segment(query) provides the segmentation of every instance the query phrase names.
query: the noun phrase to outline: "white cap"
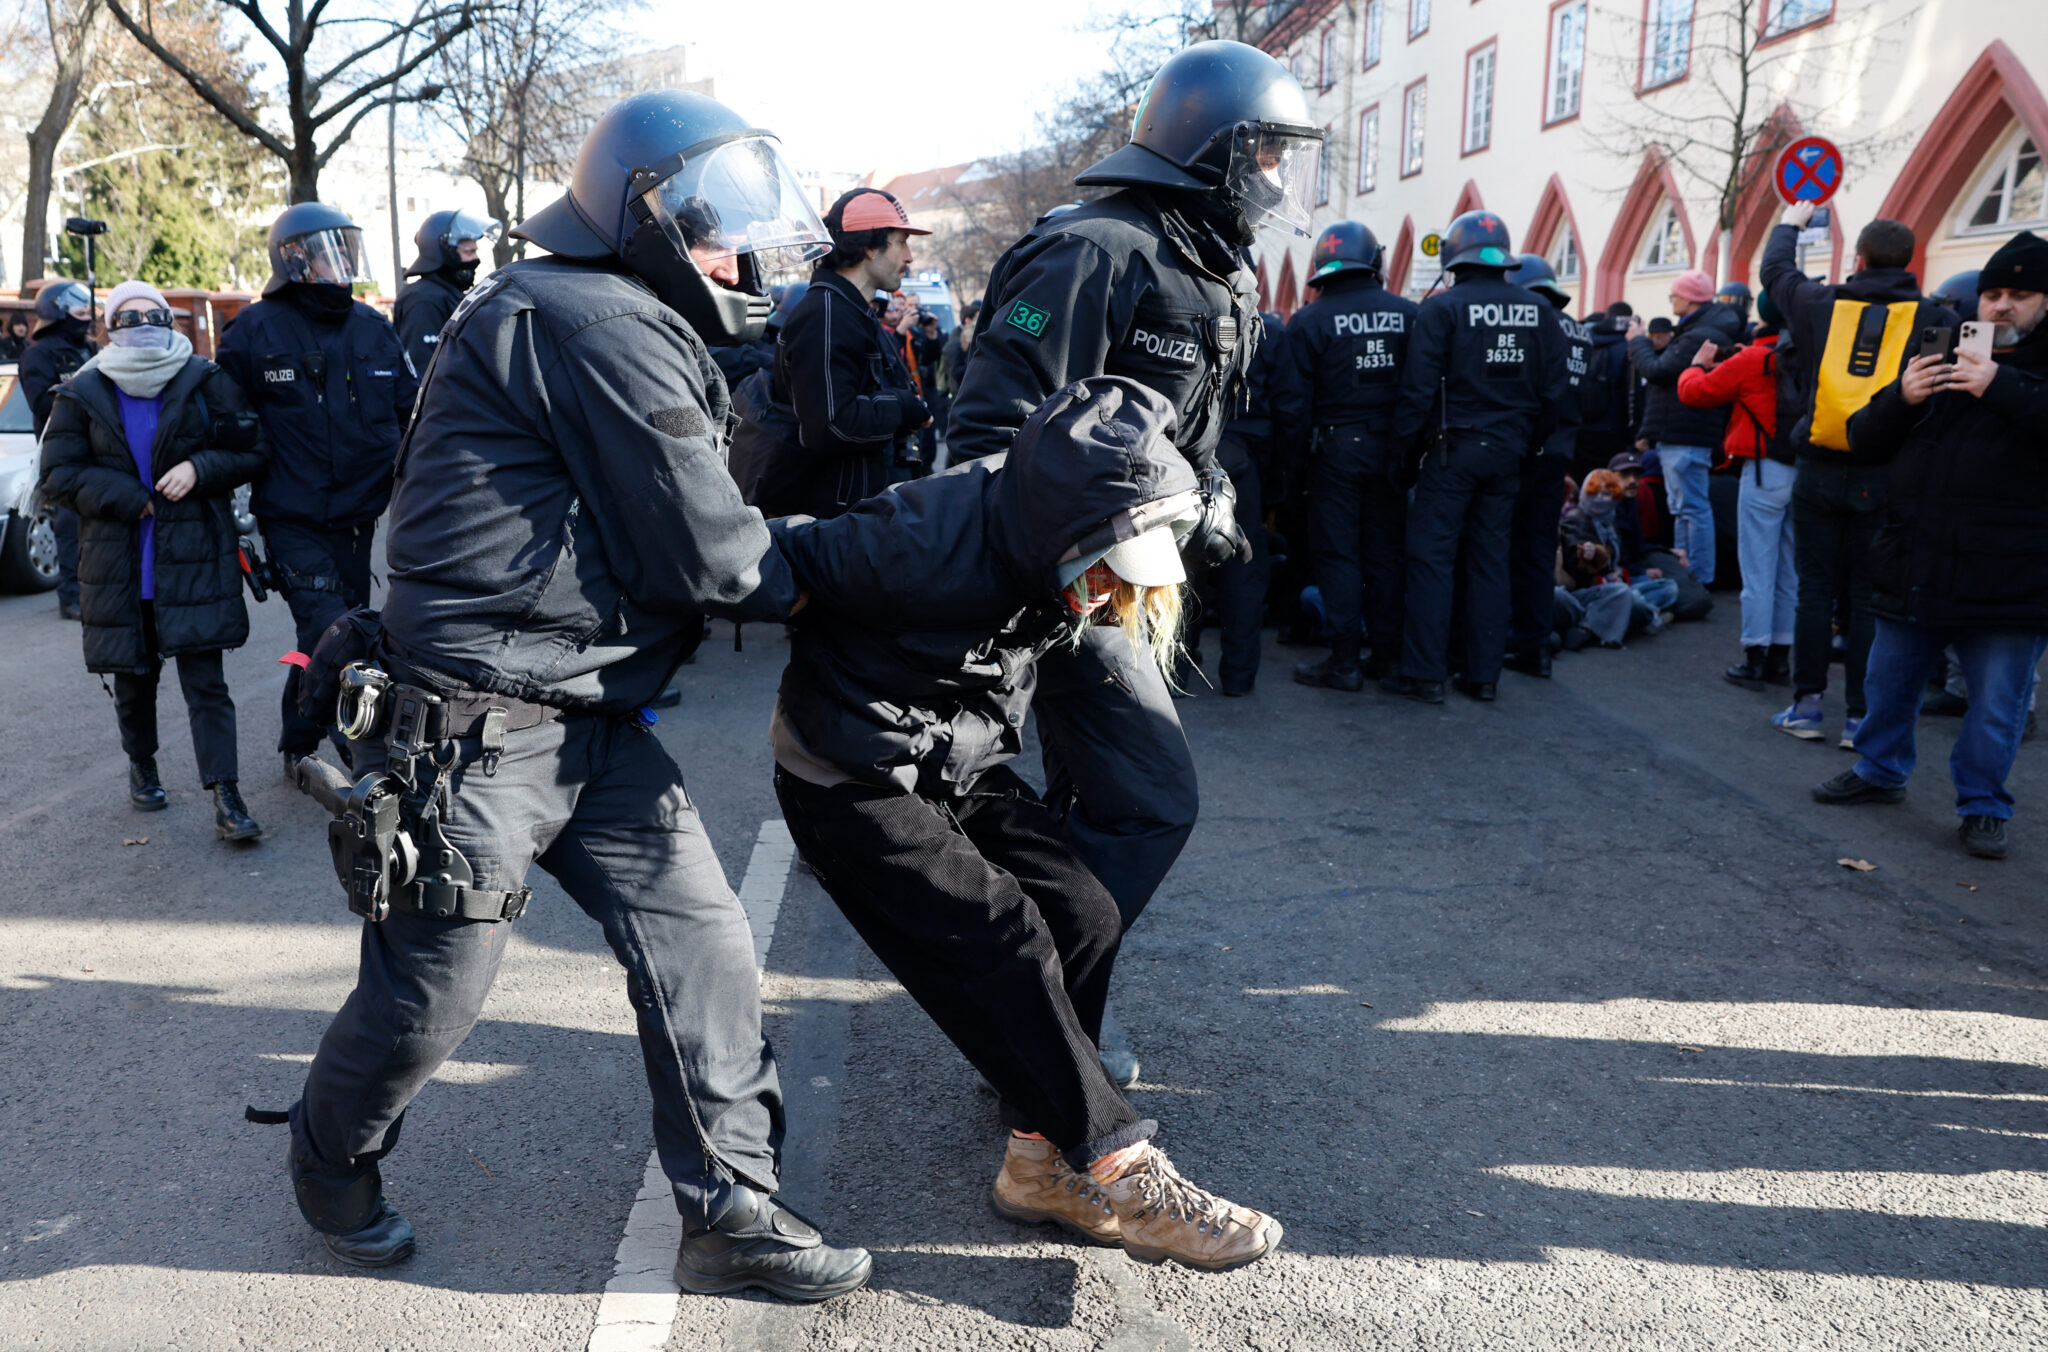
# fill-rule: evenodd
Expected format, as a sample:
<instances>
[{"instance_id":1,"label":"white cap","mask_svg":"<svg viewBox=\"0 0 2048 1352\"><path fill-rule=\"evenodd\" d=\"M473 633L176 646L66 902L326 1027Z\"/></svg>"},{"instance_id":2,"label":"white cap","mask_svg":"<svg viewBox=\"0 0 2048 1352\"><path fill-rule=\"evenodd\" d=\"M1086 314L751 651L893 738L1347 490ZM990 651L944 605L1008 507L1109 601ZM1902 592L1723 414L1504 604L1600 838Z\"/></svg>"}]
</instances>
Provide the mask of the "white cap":
<instances>
[{"instance_id":1,"label":"white cap","mask_svg":"<svg viewBox=\"0 0 2048 1352\"><path fill-rule=\"evenodd\" d=\"M1171 523L1164 523L1111 547L1100 560L1124 581L1135 586L1162 586L1179 584L1187 579L1180 553L1179 540Z\"/></svg>"}]
</instances>

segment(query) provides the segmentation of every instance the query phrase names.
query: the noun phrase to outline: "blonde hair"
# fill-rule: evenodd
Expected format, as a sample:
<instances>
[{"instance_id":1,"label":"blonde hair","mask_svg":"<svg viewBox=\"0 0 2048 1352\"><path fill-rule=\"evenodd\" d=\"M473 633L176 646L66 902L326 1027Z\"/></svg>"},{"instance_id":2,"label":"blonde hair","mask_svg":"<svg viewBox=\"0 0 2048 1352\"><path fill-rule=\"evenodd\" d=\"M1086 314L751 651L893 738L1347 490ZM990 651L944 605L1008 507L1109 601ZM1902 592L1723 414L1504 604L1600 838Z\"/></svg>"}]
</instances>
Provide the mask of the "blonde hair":
<instances>
[{"instance_id":1,"label":"blonde hair","mask_svg":"<svg viewBox=\"0 0 2048 1352\"><path fill-rule=\"evenodd\" d=\"M1159 669L1171 688L1181 649L1180 639L1184 617L1181 585L1143 586L1120 580L1104 608L1115 625L1123 631L1134 652L1144 655ZM1084 616L1074 629L1074 643L1078 646L1089 619Z\"/></svg>"}]
</instances>

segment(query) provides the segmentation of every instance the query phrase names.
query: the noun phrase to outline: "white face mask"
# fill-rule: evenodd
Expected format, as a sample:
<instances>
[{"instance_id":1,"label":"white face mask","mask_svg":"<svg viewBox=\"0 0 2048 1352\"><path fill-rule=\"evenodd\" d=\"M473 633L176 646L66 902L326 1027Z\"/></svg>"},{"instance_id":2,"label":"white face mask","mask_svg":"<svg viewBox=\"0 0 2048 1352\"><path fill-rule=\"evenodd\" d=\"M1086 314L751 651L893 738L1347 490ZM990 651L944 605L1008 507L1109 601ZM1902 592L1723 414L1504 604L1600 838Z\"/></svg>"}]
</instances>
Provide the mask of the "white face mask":
<instances>
[{"instance_id":1,"label":"white face mask","mask_svg":"<svg viewBox=\"0 0 2048 1352\"><path fill-rule=\"evenodd\" d=\"M112 331L109 335L110 341L114 346L147 349L168 348L171 344L172 329L145 324Z\"/></svg>"}]
</instances>

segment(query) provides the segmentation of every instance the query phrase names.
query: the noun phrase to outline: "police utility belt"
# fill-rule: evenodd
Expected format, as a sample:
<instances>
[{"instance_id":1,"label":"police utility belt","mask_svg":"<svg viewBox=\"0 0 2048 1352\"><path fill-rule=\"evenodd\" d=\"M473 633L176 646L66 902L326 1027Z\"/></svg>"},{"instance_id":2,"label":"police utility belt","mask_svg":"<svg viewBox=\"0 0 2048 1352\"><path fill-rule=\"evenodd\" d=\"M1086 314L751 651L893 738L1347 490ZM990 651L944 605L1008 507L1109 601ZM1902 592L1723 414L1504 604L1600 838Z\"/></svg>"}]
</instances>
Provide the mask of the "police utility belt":
<instances>
[{"instance_id":1,"label":"police utility belt","mask_svg":"<svg viewBox=\"0 0 2048 1352\"><path fill-rule=\"evenodd\" d=\"M336 814L329 826L330 854L352 911L378 922L395 912L445 920L495 921L517 919L530 899L530 888L505 891L477 888L471 864L447 838L442 825L449 803L448 773L454 768L459 740L477 738L484 753L477 766L487 775L494 774L508 734L563 717L564 710L474 690L439 690L401 680L369 662L353 662L342 668L336 708L336 729L355 743L381 738L387 750L386 768L351 781L315 756L302 758L296 773L302 787Z\"/></svg>"}]
</instances>

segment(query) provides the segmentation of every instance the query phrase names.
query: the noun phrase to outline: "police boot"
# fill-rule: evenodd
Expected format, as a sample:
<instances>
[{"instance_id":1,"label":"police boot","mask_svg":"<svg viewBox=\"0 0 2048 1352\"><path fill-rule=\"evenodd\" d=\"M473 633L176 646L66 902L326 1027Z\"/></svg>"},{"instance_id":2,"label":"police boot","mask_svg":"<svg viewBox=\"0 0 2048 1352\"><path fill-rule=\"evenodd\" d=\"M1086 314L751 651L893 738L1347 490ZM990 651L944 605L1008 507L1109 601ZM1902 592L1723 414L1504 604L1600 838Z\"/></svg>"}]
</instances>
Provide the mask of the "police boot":
<instances>
[{"instance_id":1,"label":"police boot","mask_svg":"<svg viewBox=\"0 0 2048 1352\"><path fill-rule=\"evenodd\" d=\"M375 1268L392 1266L412 1256L417 1242L412 1226L382 1196L380 1171L374 1163L353 1177L341 1177L314 1170L298 1152L296 1142L288 1148L287 1163L302 1216L321 1234L322 1241L335 1257L352 1266Z\"/></svg>"},{"instance_id":2,"label":"police boot","mask_svg":"<svg viewBox=\"0 0 2048 1352\"><path fill-rule=\"evenodd\" d=\"M1534 648L1510 651L1503 659L1503 664L1506 669L1535 677L1549 679L1552 674L1553 661L1552 654L1547 643L1540 643Z\"/></svg>"},{"instance_id":3,"label":"police boot","mask_svg":"<svg viewBox=\"0 0 2048 1352\"><path fill-rule=\"evenodd\" d=\"M673 1273L680 1288L698 1294L720 1294L752 1286L795 1301L821 1301L854 1291L868 1282L873 1262L865 1249L826 1247L817 1228L770 1195L735 1182L730 1207L712 1226L685 1233Z\"/></svg>"},{"instance_id":4,"label":"police boot","mask_svg":"<svg viewBox=\"0 0 2048 1352\"><path fill-rule=\"evenodd\" d=\"M1348 662L1337 653L1333 652L1318 663L1295 665L1294 680L1301 684L1353 692L1362 690L1366 676L1354 656Z\"/></svg>"},{"instance_id":5,"label":"police boot","mask_svg":"<svg viewBox=\"0 0 2048 1352\"><path fill-rule=\"evenodd\" d=\"M258 839L262 834L262 828L249 813L239 793L237 782L232 780L222 780L212 787L216 813L216 833L218 839L237 842Z\"/></svg>"},{"instance_id":6,"label":"police boot","mask_svg":"<svg viewBox=\"0 0 2048 1352\"><path fill-rule=\"evenodd\" d=\"M129 777L129 795L132 807L140 811L158 811L167 807L168 801L153 757L131 762Z\"/></svg>"},{"instance_id":7,"label":"police boot","mask_svg":"<svg viewBox=\"0 0 2048 1352\"><path fill-rule=\"evenodd\" d=\"M1726 681L1744 688L1761 692L1766 688L1766 669L1769 651L1765 645L1745 647L1743 661L1726 669L1723 674Z\"/></svg>"},{"instance_id":8,"label":"police boot","mask_svg":"<svg viewBox=\"0 0 2048 1352\"><path fill-rule=\"evenodd\" d=\"M1443 704L1445 699L1445 682L1419 680L1403 675L1394 675L1381 678L1379 685L1384 692L1412 699L1428 704Z\"/></svg>"}]
</instances>

